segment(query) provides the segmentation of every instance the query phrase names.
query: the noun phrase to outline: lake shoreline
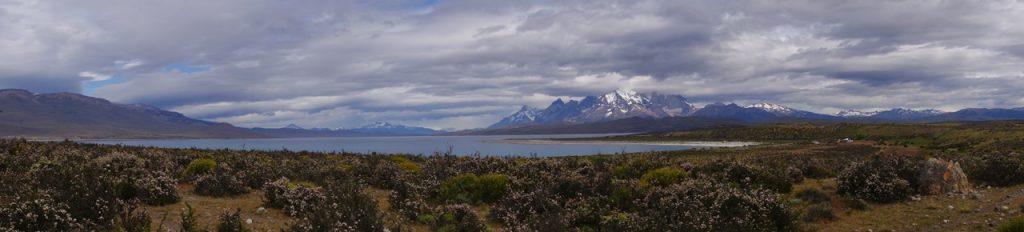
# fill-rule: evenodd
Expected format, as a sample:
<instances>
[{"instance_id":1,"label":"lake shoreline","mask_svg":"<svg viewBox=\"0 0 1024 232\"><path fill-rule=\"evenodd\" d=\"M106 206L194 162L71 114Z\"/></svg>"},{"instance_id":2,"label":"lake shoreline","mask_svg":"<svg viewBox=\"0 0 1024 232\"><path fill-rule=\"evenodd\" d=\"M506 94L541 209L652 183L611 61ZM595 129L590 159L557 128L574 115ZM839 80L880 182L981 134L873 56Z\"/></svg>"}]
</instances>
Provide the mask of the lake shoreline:
<instances>
[{"instance_id":1,"label":"lake shoreline","mask_svg":"<svg viewBox=\"0 0 1024 232\"><path fill-rule=\"evenodd\" d=\"M763 144L758 142L721 141L641 141L619 140L564 140L542 139L508 139L499 141L497 142L513 144L539 144L550 145L573 144L588 144L613 145L617 144L628 145L647 145L670 146L703 147L743 147Z\"/></svg>"}]
</instances>

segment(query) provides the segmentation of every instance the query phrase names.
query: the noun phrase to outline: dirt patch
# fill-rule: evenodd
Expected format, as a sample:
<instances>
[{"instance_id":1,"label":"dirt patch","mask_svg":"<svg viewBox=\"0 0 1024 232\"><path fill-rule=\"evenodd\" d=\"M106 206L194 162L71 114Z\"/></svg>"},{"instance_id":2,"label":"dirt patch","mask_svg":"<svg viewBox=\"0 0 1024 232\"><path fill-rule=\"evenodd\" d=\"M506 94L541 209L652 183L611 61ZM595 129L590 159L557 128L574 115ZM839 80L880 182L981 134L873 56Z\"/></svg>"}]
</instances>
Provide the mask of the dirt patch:
<instances>
[{"instance_id":1,"label":"dirt patch","mask_svg":"<svg viewBox=\"0 0 1024 232\"><path fill-rule=\"evenodd\" d=\"M247 220L251 219L253 223L246 225L254 231L280 231L288 227L293 220L279 209L272 209L258 210L262 207L263 195L261 191L254 191L237 197L211 197L195 195L192 191L193 187L189 185L179 185L178 190L182 197L181 201L174 204L162 206L145 206L146 211L152 219L154 231L180 231L181 214L186 207L186 203L192 206L197 216L199 225L210 230L215 230L217 225L219 216L222 212L240 209L242 219Z\"/></svg>"}]
</instances>

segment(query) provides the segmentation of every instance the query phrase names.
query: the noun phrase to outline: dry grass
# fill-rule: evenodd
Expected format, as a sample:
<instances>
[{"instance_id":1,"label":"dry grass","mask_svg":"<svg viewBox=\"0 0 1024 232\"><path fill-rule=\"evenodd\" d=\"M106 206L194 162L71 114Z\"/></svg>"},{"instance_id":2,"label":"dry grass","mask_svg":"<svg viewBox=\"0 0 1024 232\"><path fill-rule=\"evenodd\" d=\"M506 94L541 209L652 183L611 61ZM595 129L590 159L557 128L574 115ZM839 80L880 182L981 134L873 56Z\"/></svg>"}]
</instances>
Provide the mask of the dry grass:
<instances>
[{"instance_id":1,"label":"dry grass","mask_svg":"<svg viewBox=\"0 0 1024 232\"><path fill-rule=\"evenodd\" d=\"M977 189L980 198L975 198L972 194L924 196L919 200L887 204L870 204L867 210L861 211L849 209L843 205L841 198L835 195L835 179L826 179L824 180L808 180L794 187L795 193L802 189L813 188L820 189L833 196L833 206L837 219L833 221L820 222L806 224L811 229L821 231L897 231L991 231L998 227L1002 222L1011 218L1021 216L1021 207L1024 202L1024 185L1001 188L990 188ZM997 209L1004 206L1008 209Z\"/></svg>"},{"instance_id":2,"label":"dry grass","mask_svg":"<svg viewBox=\"0 0 1024 232\"><path fill-rule=\"evenodd\" d=\"M252 219L252 223L247 226L254 231L280 231L288 227L293 220L279 209L268 209L264 212L258 213L258 209L262 207L262 192L254 191L244 195L233 197L210 197L195 195L192 191L192 185L179 185L178 189L182 196L182 200L174 204L156 207L147 205L145 209L152 219L154 231L180 231L180 215L186 207L186 203L192 206L196 213L199 225L211 230L216 230L219 215L224 211L240 209L243 220Z\"/></svg>"}]
</instances>

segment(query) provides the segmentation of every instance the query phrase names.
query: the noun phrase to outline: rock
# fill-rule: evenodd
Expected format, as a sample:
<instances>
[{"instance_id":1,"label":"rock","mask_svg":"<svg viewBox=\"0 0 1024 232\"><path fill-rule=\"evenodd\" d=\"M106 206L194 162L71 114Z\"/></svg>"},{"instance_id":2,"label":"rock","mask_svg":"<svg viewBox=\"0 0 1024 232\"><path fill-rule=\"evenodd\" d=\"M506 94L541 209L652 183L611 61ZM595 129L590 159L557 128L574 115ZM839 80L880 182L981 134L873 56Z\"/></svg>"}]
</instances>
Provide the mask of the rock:
<instances>
[{"instance_id":1,"label":"rock","mask_svg":"<svg viewBox=\"0 0 1024 232\"><path fill-rule=\"evenodd\" d=\"M262 207L259 207L256 211L257 214L262 214L267 212L266 208Z\"/></svg>"},{"instance_id":2,"label":"rock","mask_svg":"<svg viewBox=\"0 0 1024 232\"><path fill-rule=\"evenodd\" d=\"M246 221L247 224L252 224L253 220L250 218L249 217Z\"/></svg>"},{"instance_id":3,"label":"rock","mask_svg":"<svg viewBox=\"0 0 1024 232\"><path fill-rule=\"evenodd\" d=\"M934 195L938 194L967 193L971 193L971 187L966 175L958 162L950 162L934 158L930 158L925 163L919 176L920 180L919 186L917 186L921 193Z\"/></svg>"},{"instance_id":4,"label":"rock","mask_svg":"<svg viewBox=\"0 0 1024 232\"><path fill-rule=\"evenodd\" d=\"M947 209L948 208L950 210L952 210L956 208L952 205L948 205Z\"/></svg>"}]
</instances>

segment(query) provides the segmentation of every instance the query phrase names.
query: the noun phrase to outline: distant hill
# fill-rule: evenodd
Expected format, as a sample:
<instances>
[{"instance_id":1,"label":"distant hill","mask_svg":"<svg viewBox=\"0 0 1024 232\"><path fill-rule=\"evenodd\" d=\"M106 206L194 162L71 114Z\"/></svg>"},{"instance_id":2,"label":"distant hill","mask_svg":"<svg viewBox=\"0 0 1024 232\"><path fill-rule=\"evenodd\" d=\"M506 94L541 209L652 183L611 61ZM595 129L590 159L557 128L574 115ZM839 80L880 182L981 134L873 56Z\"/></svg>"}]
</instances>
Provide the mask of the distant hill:
<instances>
[{"instance_id":1,"label":"distant hill","mask_svg":"<svg viewBox=\"0 0 1024 232\"><path fill-rule=\"evenodd\" d=\"M267 137L242 128L235 127L229 124L212 122L189 118L179 113L167 111L144 105L117 104L106 100L72 93L56 93L38 94L18 89L1 89L0 94L0 137L97 138L240 138Z\"/></svg>"},{"instance_id":2,"label":"distant hill","mask_svg":"<svg viewBox=\"0 0 1024 232\"><path fill-rule=\"evenodd\" d=\"M376 123L356 128L342 128L336 129L316 128L306 129L293 124L287 126L282 128L252 128L251 131L264 135L274 137L339 137L362 136L415 136L432 135L440 133L439 131L427 128L393 124L385 122L376 122Z\"/></svg>"}]
</instances>

